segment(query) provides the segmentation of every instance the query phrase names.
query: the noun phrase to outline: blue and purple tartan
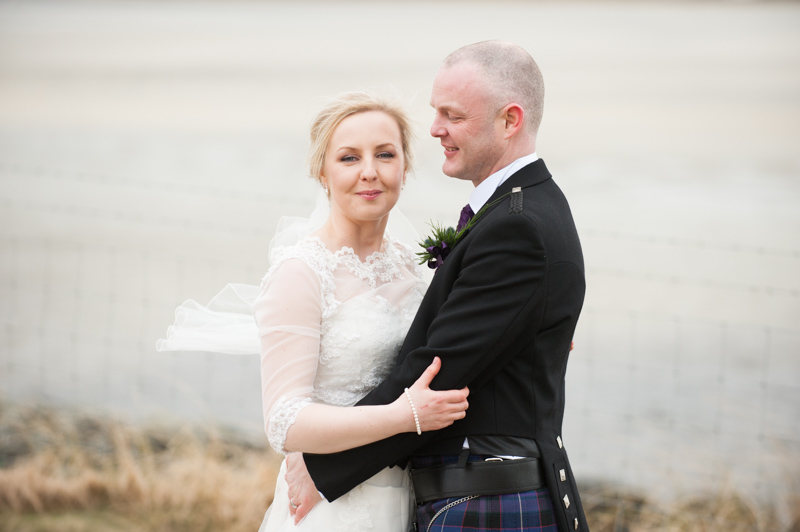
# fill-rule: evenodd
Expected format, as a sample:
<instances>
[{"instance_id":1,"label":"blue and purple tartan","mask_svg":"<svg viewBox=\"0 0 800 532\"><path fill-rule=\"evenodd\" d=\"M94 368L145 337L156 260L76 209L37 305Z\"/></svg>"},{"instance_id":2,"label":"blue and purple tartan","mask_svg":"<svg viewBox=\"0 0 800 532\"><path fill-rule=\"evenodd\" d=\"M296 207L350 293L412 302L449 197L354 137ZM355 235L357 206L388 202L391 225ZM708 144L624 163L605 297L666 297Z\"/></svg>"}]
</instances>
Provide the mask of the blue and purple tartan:
<instances>
[{"instance_id":1,"label":"blue and purple tartan","mask_svg":"<svg viewBox=\"0 0 800 532\"><path fill-rule=\"evenodd\" d=\"M459 497L427 502L417 507L416 511L418 531L422 532L493 531L542 532L557 532L558 529L551 499L547 488L502 495L492 495L480 496L453 506L438 516L431 527L431 520L437 512L449 504L460 499ZM458 457L444 456L412 457L413 466L418 468L457 462ZM469 461L484 460L483 456L470 455Z\"/></svg>"}]
</instances>

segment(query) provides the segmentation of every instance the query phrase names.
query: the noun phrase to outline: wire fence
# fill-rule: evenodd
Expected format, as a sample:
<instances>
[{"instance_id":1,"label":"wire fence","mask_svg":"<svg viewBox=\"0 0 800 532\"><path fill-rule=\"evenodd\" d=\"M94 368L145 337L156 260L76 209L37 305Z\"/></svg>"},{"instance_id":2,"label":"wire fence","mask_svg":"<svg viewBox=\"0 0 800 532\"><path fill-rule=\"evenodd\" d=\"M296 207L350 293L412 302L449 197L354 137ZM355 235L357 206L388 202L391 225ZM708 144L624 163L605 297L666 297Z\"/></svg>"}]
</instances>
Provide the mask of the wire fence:
<instances>
[{"instance_id":1,"label":"wire fence","mask_svg":"<svg viewBox=\"0 0 800 532\"><path fill-rule=\"evenodd\" d=\"M258 283L266 268L265 253L225 255L205 252L207 248L241 238L241 249L251 249L270 236L269 224L257 224L245 208L231 221L140 208L146 200L125 201L139 193L153 193L163 197L185 192L195 201L224 198L239 206L259 203L296 208L289 194L250 194L208 185L183 190L179 184L0 162L0 215L7 225L0 238L0 397L9 401L44 402L144 420L156 418L178 423L211 423L237 429L243 436L263 441L258 357L203 353L155 353L155 340L163 336L176 306L189 297L203 303L228 282ZM699 318L693 315L623 310L591 298L581 317L568 373L565 439L579 477L647 487L651 493L717 488L732 481L763 495L796 485L800 442L800 329L753 322ZM608 265L597 267L588 262L589 285L646 281L654 285L746 293L798 303L800 292L765 275L761 283L743 283ZM634 247L645 244L689 255L698 250L714 250L741 255L745 261L781 261L800 271L800 250L726 244L702 240L582 230L585 246L606 239ZM104 203L66 196L59 192L81 185L112 189L123 199ZM200 243L178 249L168 243L153 244L159 232L192 231ZM197 235L215 234L207 242ZM144 237L130 227L143 229Z\"/></svg>"},{"instance_id":2,"label":"wire fence","mask_svg":"<svg viewBox=\"0 0 800 532\"><path fill-rule=\"evenodd\" d=\"M614 478L635 486L647 486L663 495L682 490L716 490L733 484L766 497L783 492L796 481L800 435L800 390L797 379L800 369L800 335L795 331L771 327L632 312L619 313L590 307L584 311L576 342L582 350L573 356L569 374L567 428L575 460L598 478Z\"/></svg>"}]
</instances>

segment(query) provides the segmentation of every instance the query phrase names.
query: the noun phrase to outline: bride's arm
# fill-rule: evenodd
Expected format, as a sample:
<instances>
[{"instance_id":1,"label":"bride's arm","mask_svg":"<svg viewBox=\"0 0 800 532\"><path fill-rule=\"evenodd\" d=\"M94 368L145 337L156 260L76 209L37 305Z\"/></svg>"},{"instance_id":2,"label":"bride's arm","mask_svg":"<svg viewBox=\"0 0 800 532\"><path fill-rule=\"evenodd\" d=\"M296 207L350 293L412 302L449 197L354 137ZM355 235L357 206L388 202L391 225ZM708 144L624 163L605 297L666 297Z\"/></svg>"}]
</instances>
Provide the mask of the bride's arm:
<instances>
[{"instance_id":1,"label":"bride's arm","mask_svg":"<svg viewBox=\"0 0 800 532\"><path fill-rule=\"evenodd\" d=\"M261 344L262 397L267 435L271 445L278 452L302 451L323 454L336 452L374 442L404 432L416 432L417 428L410 402L414 403L421 430L435 430L448 426L465 415L467 390L433 391L427 386L440 367L437 359L409 390L410 400L404 393L389 405L354 407L337 407L312 403L311 398L319 357L320 327L323 303L320 278L299 258L285 261L268 279L254 306Z\"/></svg>"},{"instance_id":2,"label":"bride's arm","mask_svg":"<svg viewBox=\"0 0 800 532\"><path fill-rule=\"evenodd\" d=\"M300 410L295 422L288 430L284 446L286 452L300 451L321 454L333 453L381 440L403 432L417 432L416 422L410 402L405 394L389 405L348 407L338 407L320 404L312 404ZM437 358L409 390L416 412L421 431L437 430L448 426L456 420L465 417L468 390L434 391L429 388L429 384L440 368L442 362Z\"/></svg>"}]
</instances>

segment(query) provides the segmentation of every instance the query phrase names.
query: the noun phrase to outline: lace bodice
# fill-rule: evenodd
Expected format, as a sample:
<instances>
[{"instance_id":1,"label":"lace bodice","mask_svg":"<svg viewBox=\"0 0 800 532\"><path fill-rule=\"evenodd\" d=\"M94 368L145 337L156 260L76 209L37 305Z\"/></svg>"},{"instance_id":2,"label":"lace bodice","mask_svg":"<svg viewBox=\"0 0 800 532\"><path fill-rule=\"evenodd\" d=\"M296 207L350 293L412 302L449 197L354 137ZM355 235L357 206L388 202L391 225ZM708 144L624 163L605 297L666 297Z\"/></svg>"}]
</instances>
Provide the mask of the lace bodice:
<instances>
[{"instance_id":1,"label":"lace bodice","mask_svg":"<svg viewBox=\"0 0 800 532\"><path fill-rule=\"evenodd\" d=\"M266 431L271 445L277 452L283 452L287 433L301 409L313 402L339 406L352 406L385 378L394 365L396 356L424 293L425 284L411 249L386 236L381 249L362 262L350 247L331 253L317 236L308 238L295 245L276 248L271 255L272 266L262 281L261 292L254 305L261 346L262 390Z\"/></svg>"}]
</instances>

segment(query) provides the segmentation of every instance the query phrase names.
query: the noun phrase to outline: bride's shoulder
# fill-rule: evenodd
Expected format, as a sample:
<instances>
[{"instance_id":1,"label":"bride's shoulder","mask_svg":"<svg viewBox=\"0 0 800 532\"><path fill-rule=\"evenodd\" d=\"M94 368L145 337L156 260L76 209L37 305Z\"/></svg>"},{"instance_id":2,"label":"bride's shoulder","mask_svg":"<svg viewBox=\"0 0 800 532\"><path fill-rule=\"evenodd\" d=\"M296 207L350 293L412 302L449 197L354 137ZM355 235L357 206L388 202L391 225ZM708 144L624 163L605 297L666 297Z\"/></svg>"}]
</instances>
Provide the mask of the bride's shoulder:
<instances>
[{"instance_id":1,"label":"bride's shoulder","mask_svg":"<svg viewBox=\"0 0 800 532\"><path fill-rule=\"evenodd\" d=\"M402 258L405 259L414 254L410 246L404 242L396 239L387 234L385 237L386 248L391 250L392 253L397 255Z\"/></svg>"},{"instance_id":2,"label":"bride's shoulder","mask_svg":"<svg viewBox=\"0 0 800 532\"><path fill-rule=\"evenodd\" d=\"M313 236L301 240L295 244L284 246L278 246L269 251L270 267L261 284L275 276L290 276L312 272L318 276L323 276L329 269L326 258L327 250L319 238Z\"/></svg>"},{"instance_id":3,"label":"bride's shoulder","mask_svg":"<svg viewBox=\"0 0 800 532\"><path fill-rule=\"evenodd\" d=\"M289 259L299 259L307 262L314 263L325 257L327 250L320 238L316 236L309 236L291 245L277 246L270 250L270 262L273 267Z\"/></svg>"},{"instance_id":4,"label":"bride's shoulder","mask_svg":"<svg viewBox=\"0 0 800 532\"><path fill-rule=\"evenodd\" d=\"M395 239L388 235L387 236L387 248L391 249L393 254L400 262L413 271L417 272L421 271L416 253L410 245L402 241Z\"/></svg>"}]
</instances>

